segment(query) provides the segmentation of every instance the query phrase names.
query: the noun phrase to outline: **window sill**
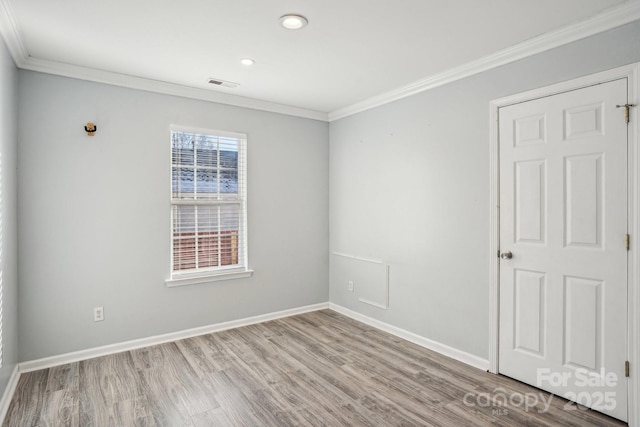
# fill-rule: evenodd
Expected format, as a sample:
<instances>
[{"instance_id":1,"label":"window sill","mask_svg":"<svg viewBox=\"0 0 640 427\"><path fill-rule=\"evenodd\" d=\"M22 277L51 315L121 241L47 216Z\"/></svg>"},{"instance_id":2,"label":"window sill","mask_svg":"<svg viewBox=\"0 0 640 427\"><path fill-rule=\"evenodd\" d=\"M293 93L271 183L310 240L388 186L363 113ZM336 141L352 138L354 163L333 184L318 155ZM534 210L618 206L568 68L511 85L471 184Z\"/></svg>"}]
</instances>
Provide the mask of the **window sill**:
<instances>
[{"instance_id":1,"label":"window sill","mask_svg":"<svg viewBox=\"0 0 640 427\"><path fill-rule=\"evenodd\" d=\"M222 271L194 276L191 275L187 276L175 276L166 280L165 280L166 287L174 287L206 283L218 281L237 279L251 277L253 274L253 270L232 270L228 271Z\"/></svg>"}]
</instances>

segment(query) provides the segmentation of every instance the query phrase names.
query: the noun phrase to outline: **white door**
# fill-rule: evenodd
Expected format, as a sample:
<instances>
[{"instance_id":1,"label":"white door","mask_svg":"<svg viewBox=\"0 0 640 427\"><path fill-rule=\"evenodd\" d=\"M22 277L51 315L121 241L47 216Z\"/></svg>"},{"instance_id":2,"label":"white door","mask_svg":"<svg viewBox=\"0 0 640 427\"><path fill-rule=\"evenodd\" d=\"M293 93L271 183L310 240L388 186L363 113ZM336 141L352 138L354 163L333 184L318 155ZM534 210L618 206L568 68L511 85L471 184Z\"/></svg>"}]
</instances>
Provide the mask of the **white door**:
<instances>
[{"instance_id":1,"label":"white door","mask_svg":"<svg viewBox=\"0 0 640 427\"><path fill-rule=\"evenodd\" d=\"M615 106L627 103L627 80L622 79L505 107L499 109L500 201L500 303L499 372L625 421L627 417L627 379L624 374L627 351L627 130L623 109Z\"/></svg>"}]
</instances>

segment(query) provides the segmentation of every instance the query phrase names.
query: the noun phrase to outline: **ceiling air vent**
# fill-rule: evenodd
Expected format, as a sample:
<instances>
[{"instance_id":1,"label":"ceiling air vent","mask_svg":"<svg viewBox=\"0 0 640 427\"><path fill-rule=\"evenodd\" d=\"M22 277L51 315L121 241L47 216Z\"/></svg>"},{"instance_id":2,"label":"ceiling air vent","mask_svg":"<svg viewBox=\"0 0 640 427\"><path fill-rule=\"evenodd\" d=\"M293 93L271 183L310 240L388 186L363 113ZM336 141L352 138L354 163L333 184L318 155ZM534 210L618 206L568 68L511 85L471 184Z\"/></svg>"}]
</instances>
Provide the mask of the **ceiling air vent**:
<instances>
[{"instance_id":1,"label":"ceiling air vent","mask_svg":"<svg viewBox=\"0 0 640 427\"><path fill-rule=\"evenodd\" d=\"M215 78L209 78L208 81L209 84L226 87L229 88L235 88L239 86L239 84L237 83L227 81Z\"/></svg>"}]
</instances>

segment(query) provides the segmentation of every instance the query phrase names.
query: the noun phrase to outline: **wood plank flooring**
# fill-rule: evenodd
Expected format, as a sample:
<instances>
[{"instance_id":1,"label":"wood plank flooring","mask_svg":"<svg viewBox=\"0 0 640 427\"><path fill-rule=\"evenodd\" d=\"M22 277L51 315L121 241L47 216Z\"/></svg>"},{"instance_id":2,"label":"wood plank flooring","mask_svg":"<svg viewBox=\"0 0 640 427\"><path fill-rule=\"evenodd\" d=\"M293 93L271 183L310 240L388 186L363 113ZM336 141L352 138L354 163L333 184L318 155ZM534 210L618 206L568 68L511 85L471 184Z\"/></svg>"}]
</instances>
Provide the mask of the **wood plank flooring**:
<instances>
[{"instance_id":1,"label":"wood plank flooring","mask_svg":"<svg viewBox=\"0 0 640 427\"><path fill-rule=\"evenodd\" d=\"M24 427L65 426L370 426L619 426L626 425L596 412L584 409L519 382L470 367L328 310L324 310L260 324L83 361L21 375L18 385L3 425ZM525 408L520 398L540 399L535 407ZM501 407L500 395L512 400ZM551 401L546 412L543 401Z\"/></svg>"}]
</instances>

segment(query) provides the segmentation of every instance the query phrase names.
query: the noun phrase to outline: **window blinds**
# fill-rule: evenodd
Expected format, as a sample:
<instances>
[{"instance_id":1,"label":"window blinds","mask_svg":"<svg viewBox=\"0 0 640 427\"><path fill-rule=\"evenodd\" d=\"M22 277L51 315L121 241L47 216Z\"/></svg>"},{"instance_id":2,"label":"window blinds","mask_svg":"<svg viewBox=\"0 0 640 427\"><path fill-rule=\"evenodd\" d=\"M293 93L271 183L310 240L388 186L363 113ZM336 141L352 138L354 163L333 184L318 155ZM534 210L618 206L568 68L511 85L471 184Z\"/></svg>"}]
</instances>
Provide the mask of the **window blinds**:
<instances>
[{"instance_id":1,"label":"window blinds","mask_svg":"<svg viewBox=\"0 0 640 427\"><path fill-rule=\"evenodd\" d=\"M172 160L172 275L206 273L222 270L247 268L246 204L246 135L227 132L171 127Z\"/></svg>"}]
</instances>

